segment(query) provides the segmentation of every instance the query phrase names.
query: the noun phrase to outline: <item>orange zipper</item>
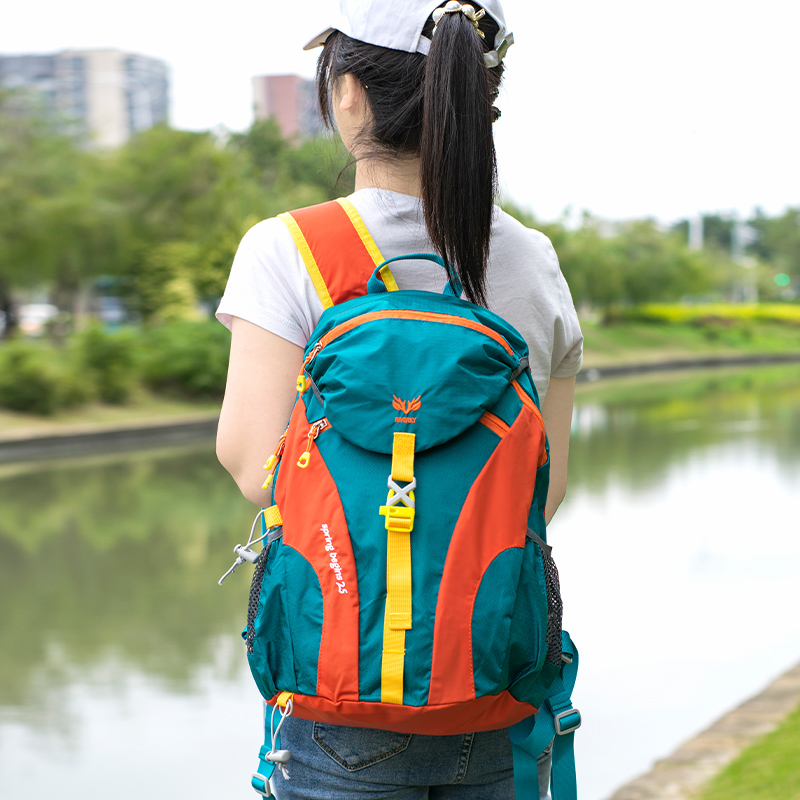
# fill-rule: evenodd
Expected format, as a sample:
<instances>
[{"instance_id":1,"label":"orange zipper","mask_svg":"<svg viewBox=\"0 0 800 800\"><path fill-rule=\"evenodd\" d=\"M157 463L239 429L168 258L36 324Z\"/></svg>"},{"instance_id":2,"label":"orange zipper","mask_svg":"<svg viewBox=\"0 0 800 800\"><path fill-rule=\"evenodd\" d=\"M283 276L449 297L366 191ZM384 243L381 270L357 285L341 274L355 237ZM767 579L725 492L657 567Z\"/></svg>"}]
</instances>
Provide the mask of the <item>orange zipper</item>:
<instances>
[{"instance_id":1,"label":"orange zipper","mask_svg":"<svg viewBox=\"0 0 800 800\"><path fill-rule=\"evenodd\" d=\"M321 432L331 426L327 418L324 418L311 425L308 434L308 439L306 447L297 462L297 466L301 468L306 468L310 461L313 444L316 439Z\"/></svg>"},{"instance_id":2,"label":"orange zipper","mask_svg":"<svg viewBox=\"0 0 800 800\"><path fill-rule=\"evenodd\" d=\"M343 334L362 324L383 318L394 319L411 319L446 323L468 328L485 334L502 346L509 354L514 355L513 350L504 337L487 326L472 320L458 316L434 312L416 311L399 309L370 312L353 318L342 323L323 336L314 346L304 361L304 367L308 365L316 356L322 348Z\"/></svg>"},{"instance_id":3,"label":"orange zipper","mask_svg":"<svg viewBox=\"0 0 800 800\"><path fill-rule=\"evenodd\" d=\"M273 453L264 465L264 469L268 470L270 473L262 487L262 489L268 489L273 479L275 470L282 457L285 447L288 430L288 427L287 430L281 437Z\"/></svg>"},{"instance_id":4,"label":"orange zipper","mask_svg":"<svg viewBox=\"0 0 800 800\"><path fill-rule=\"evenodd\" d=\"M495 433L501 438L507 433L510 427L505 421L491 412L487 411L479 421Z\"/></svg>"},{"instance_id":5,"label":"orange zipper","mask_svg":"<svg viewBox=\"0 0 800 800\"><path fill-rule=\"evenodd\" d=\"M512 384L514 388L524 405L534 412L544 426L544 423L540 411L530 396L521 387L517 380L513 380Z\"/></svg>"}]
</instances>

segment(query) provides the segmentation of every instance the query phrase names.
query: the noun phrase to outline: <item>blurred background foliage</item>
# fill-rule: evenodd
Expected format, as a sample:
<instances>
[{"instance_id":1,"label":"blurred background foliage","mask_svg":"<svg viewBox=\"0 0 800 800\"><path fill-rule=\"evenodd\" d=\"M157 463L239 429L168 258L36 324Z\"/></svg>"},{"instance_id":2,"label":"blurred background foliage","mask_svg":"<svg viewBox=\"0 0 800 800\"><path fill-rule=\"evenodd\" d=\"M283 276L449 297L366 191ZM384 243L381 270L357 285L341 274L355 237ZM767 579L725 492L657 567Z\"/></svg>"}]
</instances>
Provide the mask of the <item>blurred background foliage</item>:
<instances>
[{"instance_id":1,"label":"blurred background foliage","mask_svg":"<svg viewBox=\"0 0 800 800\"><path fill-rule=\"evenodd\" d=\"M49 301L72 316L81 313L81 292L102 276L114 276L129 309L147 323L196 317L199 303L213 304L222 293L238 243L249 226L287 209L316 203L353 191L353 170L342 173L349 157L337 139L323 138L293 142L282 139L274 120L256 122L247 133L234 135L180 131L161 126L143 132L115 151L86 151L77 142L56 132L53 121L30 112L16 113L8 92L0 95L0 310L9 314L16 290L46 287Z\"/></svg>"},{"instance_id":2,"label":"blurred background foliage","mask_svg":"<svg viewBox=\"0 0 800 800\"><path fill-rule=\"evenodd\" d=\"M56 121L20 107L11 91L0 92L0 322L0 407L43 414L86 402L127 403L144 389L186 397L219 398L223 394L229 337L210 317L223 291L240 238L254 223L285 210L321 202L353 191L354 171L338 137L284 140L274 120L257 121L244 133L178 131L162 125L141 133L114 151L89 151L55 129ZM718 214L703 217L704 244L689 248L690 221L665 226L652 219L612 222L584 213L581 219L543 222L509 201L503 207L526 225L542 230L552 240L583 322L607 328L638 324L702 328L708 340L750 341L766 324L789 331L800 324L800 207L771 218L758 210L747 222ZM20 304L47 301L57 313L41 327L46 336L18 340ZM114 320L102 313L104 303L118 314ZM783 334L773 338L783 350Z\"/></svg>"}]
</instances>

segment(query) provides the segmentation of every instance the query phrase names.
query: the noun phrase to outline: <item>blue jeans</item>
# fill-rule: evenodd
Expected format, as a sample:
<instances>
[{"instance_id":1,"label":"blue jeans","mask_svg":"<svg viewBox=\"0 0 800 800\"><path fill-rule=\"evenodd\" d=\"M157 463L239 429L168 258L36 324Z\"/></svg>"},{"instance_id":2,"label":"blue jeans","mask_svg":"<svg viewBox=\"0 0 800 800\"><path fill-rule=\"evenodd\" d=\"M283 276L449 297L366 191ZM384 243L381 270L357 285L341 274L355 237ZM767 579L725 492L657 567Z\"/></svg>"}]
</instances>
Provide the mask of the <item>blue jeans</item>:
<instances>
[{"instance_id":1,"label":"blue jeans","mask_svg":"<svg viewBox=\"0 0 800 800\"><path fill-rule=\"evenodd\" d=\"M278 769L273 776L273 787L277 800L376 800L385 798L395 800L514 800L512 752L507 730L451 736L414 735L362 728L345 727L311 722L288 717L281 728L281 747L292 752L288 767L290 779L286 781ZM549 783L549 759L540 759L540 787L539 795L546 796Z\"/></svg>"}]
</instances>

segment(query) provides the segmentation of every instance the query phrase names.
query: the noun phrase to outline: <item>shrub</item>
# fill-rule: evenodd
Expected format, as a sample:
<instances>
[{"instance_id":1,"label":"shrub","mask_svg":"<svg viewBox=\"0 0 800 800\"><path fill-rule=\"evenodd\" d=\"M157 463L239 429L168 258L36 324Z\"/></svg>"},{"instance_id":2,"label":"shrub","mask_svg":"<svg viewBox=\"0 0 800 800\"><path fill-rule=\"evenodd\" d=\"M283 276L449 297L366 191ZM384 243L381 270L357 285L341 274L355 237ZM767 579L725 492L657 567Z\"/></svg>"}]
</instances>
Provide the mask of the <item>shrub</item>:
<instances>
[{"instance_id":1,"label":"shrub","mask_svg":"<svg viewBox=\"0 0 800 800\"><path fill-rule=\"evenodd\" d=\"M170 392L193 398L222 398L225 386L230 344L230 337L224 327L215 321L181 321L148 330L144 336L143 374L145 383L154 390Z\"/></svg>"},{"instance_id":2,"label":"shrub","mask_svg":"<svg viewBox=\"0 0 800 800\"><path fill-rule=\"evenodd\" d=\"M745 322L749 324L760 322L780 323L790 325L800 325L800 305L784 303L738 304L657 304L653 303L624 307L610 308L605 317L606 322L643 322L659 324L690 324L701 325L710 322L726 325Z\"/></svg>"},{"instance_id":3,"label":"shrub","mask_svg":"<svg viewBox=\"0 0 800 800\"><path fill-rule=\"evenodd\" d=\"M108 334L98 327L93 327L78 336L76 343L76 348L78 361L101 401L111 404L123 404L129 400L137 381L136 339L128 332L122 331Z\"/></svg>"},{"instance_id":4,"label":"shrub","mask_svg":"<svg viewBox=\"0 0 800 800\"><path fill-rule=\"evenodd\" d=\"M11 410L40 415L50 415L62 408L86 402L90 393L88 387L79 378L59 351L47 350L25 342L11 342L0 347L0 406Z\"/></svg>"}]
</instances>

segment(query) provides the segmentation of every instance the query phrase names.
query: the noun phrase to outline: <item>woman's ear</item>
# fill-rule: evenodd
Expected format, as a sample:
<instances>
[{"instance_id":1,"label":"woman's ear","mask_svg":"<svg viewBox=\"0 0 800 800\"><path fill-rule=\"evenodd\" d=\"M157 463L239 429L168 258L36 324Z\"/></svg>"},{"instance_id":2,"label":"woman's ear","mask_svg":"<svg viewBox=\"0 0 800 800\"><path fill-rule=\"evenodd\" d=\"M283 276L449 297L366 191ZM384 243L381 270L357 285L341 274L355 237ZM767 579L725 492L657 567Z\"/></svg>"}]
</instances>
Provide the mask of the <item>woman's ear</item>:
<instances>
[{"instance_id":1,"label":"woman's ear","mask_svg":"<svg viewBox=\"0 0 800 800\"><path fill-rule=\"evenodd\" d=\"M351 73L346 73L337 80L333 95L333 110L338 130L345 148L354 156L353 149L358 137L367 123L369 115L366 92L361 82Z\"/></svg>"},{"instance_id":2,"label":"woman's ear","mask_svg":"<svg viewBox=\"0 0 800 800\"><path fill-rule=\"evenodd\" d=\"M338 81L336 96L336 100L339 112L350 113L354 113L360 116L363 112L366 101L366 94L362 83L351 73L345 73Z\"/></svg>"}]
</instances>

